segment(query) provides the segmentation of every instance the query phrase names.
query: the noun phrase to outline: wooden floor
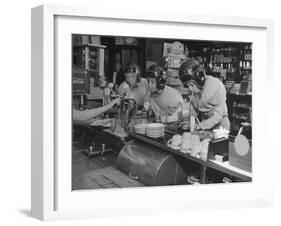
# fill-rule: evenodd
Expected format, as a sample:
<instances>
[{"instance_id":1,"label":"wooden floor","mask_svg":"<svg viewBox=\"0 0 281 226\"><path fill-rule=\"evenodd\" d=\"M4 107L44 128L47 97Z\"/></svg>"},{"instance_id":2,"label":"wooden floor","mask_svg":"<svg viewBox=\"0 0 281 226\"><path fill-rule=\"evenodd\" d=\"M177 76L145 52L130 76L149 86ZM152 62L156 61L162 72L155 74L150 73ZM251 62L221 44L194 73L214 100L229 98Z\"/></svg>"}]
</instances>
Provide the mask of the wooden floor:
<instances>
[{"instance_id":1,"label":"wooden floor","mask_svg":"<svg viewBox=\"0 0 281 226\"><path fill-rule=\"evenodd\" d=\"M84 150L73 148L72 163L72 190L91 189L113 188L132 187L143 187L143 184L129 177L125 174L121 172L114 167L117 156L116 154L105 155L103 158L100 156L92 157L90 160L86 155L82 154Z\"/></svg>"}]
</instances>

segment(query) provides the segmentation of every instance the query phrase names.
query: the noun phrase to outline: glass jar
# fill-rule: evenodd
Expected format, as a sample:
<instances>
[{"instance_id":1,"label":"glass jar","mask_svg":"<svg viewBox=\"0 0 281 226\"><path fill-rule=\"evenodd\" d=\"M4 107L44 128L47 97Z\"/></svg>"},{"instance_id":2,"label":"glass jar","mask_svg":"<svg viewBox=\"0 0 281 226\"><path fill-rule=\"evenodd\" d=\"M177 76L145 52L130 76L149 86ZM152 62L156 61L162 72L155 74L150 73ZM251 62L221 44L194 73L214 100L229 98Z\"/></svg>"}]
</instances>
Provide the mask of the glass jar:
<instances>
[{"instance_id":1,"label":"glass jar","mask_svg":"<svg viewBox=\"0 0 281 226\"><path fill-rule=\"evenodd\" d=\"M167 116L165 112L163 111L161 111L160 114L160 119L161 123L166 123L167 121Z\"/></svg>"}]
</instances>

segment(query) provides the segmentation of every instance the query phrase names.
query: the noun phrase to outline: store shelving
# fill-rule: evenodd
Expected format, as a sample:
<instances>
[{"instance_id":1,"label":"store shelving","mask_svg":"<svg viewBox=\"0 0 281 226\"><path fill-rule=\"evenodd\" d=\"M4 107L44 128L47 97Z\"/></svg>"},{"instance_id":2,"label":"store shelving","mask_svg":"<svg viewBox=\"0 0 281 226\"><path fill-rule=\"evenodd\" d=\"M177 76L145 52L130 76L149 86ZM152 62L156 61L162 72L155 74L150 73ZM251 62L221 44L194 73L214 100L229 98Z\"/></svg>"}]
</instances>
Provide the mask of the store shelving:
<instances>
[{"instance_id":1,"label":"store shelving","mask_svg":"<svg viewBox=\"0 0 281 226\"><path fill-rule=\"evenodd\" d=\"M87 96L87 99L103 99L103 90L99 88L99 87L103 85L103 81L105 81L104 68L104 51L106 47L107 46L97 44L87 43L85 44L77 45L73 45L73 63L75 67L77 67L85 69L88 73L90 77L90 90Z\"/></svg>"}]
</instances>

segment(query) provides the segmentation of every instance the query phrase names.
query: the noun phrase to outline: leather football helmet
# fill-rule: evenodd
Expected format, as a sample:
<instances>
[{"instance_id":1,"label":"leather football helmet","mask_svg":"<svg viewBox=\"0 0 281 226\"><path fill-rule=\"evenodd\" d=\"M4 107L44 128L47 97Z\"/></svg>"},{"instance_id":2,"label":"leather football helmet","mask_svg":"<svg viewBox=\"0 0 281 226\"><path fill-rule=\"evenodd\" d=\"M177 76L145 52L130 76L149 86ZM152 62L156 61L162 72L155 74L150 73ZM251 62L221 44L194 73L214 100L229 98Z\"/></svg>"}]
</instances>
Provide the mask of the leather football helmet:
<instances>
[{"instance_id":1,"label":"leather football helmet","mask_svg":"<svg viewBox=\"0 0 281 226\"><path fill-rule=\"evenodd\" d=\"M134 63L130 63L126 65L124 69L124 75L125 77L126 73L135 73L137 77L136 81L137 81L136 87L137 85L140 81L141 80L140 75L140 69L138 65Z\"/></svg>"},{"instance_id":2,"label":"leather football helmet","mask_svg":"<svg viewBox=\"0 0 281 226\"><path fill-rule=\"evenodd\" d=\"M188 59L180 66L179 71L179 77L182 82L185 86L189 83L191 82L195 83L198 87L198 88L202 88L204 86L206 78L205 72L203 66L196 60L191 58L189 59Z\"/></svg>"},{"instance_id":3,"label":"leather football helmet","mask_svg":"<svg viewBox=\"0 0 281 226\"><path fill-rule=\"evenodd\" d=\"M156 89L159 91L164 89L167 80L167 76L165 71L161 66L155 65L151 65L146 72L146 78L152 78L156 79Z\"/></svg>"}]
</instances>

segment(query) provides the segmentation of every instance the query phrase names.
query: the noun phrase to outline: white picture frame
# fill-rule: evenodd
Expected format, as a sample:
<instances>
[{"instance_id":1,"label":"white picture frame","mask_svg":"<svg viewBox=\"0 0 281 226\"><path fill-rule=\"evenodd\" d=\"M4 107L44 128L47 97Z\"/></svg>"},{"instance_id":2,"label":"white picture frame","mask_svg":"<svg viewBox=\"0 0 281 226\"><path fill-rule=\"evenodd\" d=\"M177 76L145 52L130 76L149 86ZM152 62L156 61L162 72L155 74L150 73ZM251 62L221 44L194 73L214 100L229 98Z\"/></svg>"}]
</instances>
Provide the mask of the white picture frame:
<instances>
[{"instance_id":1,"label":"white picture frame","mask_svg":"<svg viewBox=\"0 0 281 226\"><path fill-rule=\"evenodd\" d=\"M183 211L198 209L245 207L271 205L273 201L273 178L267 176L273 169L273 154L274 148L270 142L268 121L269 117L267 110L274 100L266 99L265 92L269 95L273 93L268 84L274 84L272 67L273 49L273 21L264 19L187 15L164 12L164 13L116 11L110 8L106 10L102 9L51 5L44 5L32 9L32 187L32 195L31 210L32 216L42 220L50 220L138 214ZM257 75L253 79L253 181L249 183L197 186L184 186L141 188L77 191L71 192L71 126L71 66L71 46L69 42L71 38L71 33L102 35L108 35L195 39L223 40L232 41L247 41L253 43L253 74ZM262 155L266 149L267 155Z\"/></svg>"}]
</instances>

